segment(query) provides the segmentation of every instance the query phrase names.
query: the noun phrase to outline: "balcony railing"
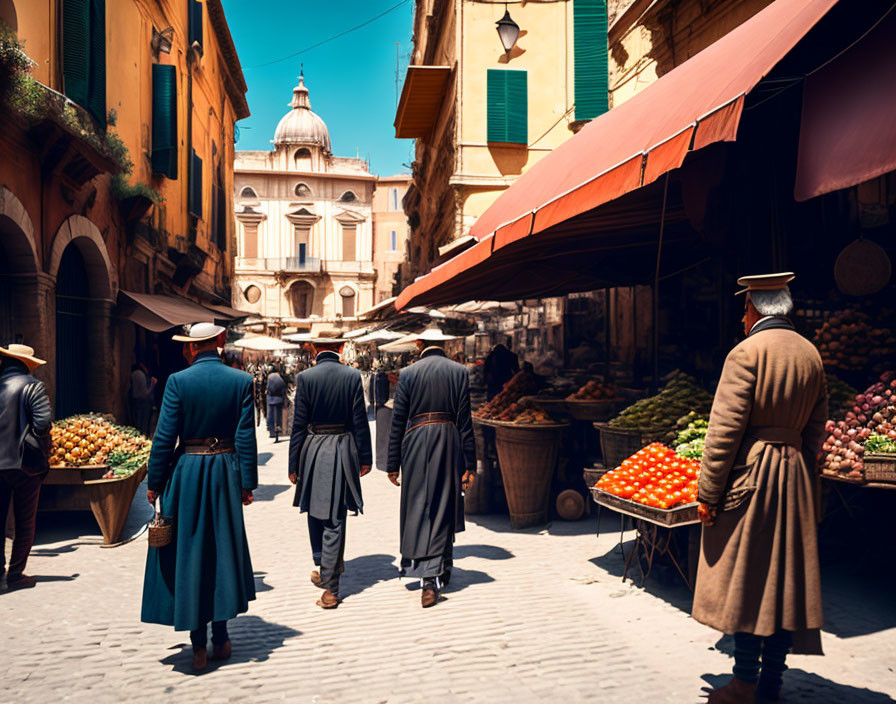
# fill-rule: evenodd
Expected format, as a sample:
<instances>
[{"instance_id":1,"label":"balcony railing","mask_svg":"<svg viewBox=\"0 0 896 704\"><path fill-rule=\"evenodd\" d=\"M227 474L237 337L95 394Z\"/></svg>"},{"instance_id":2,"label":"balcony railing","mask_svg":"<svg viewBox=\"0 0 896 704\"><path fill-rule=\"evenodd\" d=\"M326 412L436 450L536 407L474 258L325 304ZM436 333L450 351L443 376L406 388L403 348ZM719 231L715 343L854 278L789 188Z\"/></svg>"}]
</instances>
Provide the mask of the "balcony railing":
<instances>
[{"instance_id":1,"label":"balcony railing","mask_svg":"<svg viewBox=\"0 0 896 704\"><path fill-rule=\"evenodd\" d=\"M319 258L309 257L302 259L298 257L286 257L282 258L239 258L236 264L238 268L259 269L273 272L274 271L316 273L321 271L321 261Z\"/></svg>"}]
</instances>

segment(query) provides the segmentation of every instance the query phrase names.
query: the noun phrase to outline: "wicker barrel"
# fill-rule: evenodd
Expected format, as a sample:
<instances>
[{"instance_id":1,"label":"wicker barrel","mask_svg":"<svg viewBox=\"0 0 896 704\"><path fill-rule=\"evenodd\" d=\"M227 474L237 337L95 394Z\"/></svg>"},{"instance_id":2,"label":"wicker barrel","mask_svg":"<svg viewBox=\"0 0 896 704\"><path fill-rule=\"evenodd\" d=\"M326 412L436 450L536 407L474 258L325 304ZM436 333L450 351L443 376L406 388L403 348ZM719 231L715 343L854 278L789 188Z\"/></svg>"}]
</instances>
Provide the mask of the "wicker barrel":
<instances>
[{"instance_id":1,"label":"wicker barrel","mask_svg":"<svg viewBox=\"0 0 896 704\"><path fill-rule=\"evenodd\" d=\"M535 427L516 427L498 426L496 430L496 443L500 468L507 497L512 528L519 529L542 525L548 522L551 480L556 465L563 426Z\"/></svg>"},{"instance_id":2,"label":"wicker barrel","mask_svg":"<svg viewBox=\"0 0 896 704\"><path fill-rule=\"evenodd\" d=\"M664 434L664 430L652 429L630 429L614 428L604 423L594 423L594 427L600 431L600 441L604 467L612 469L617 467L626 459L647 445L662 438Z\"/></svg>"}]
</instances>

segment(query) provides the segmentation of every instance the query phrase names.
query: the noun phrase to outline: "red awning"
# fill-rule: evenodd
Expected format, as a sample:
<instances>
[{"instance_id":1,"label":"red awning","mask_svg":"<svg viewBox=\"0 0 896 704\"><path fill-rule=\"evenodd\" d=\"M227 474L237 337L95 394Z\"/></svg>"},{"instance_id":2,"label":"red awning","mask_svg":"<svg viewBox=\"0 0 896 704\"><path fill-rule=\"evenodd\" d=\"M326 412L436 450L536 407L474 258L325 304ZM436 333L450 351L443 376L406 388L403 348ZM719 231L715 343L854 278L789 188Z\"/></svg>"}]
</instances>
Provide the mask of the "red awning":
<instances>
[{"instance_id":1,"label":"red awning","mask_svg":"<svg viewBox=\"0 0 896 704\"><path fill-rule=\"evenodd\" d=\"M896 169L896 45L896 12L891 11L861 40L842 54L807 78L804 90L796 184L794 194L796 200L803 201L825 193L855 185Z\"/></svg>"},{"instance_id":2,"label":"red awning","mask_svg":"<svg viewBox=\"0 0 896 704\"><path fill-rule=\"evenodd\" d=\"M735 141L745 97L839 0L778 0L624 103L602 115L531 168L480 217L470 232L482 242L406 288L395 304L399 309L443 299L432 291L462 271L480 265L509 244L546 231L657 180L662 175L681 166L686 155L716 142ZM469 291L470 296L481 297L481 292Z\"/></svg>"}]
</instances>

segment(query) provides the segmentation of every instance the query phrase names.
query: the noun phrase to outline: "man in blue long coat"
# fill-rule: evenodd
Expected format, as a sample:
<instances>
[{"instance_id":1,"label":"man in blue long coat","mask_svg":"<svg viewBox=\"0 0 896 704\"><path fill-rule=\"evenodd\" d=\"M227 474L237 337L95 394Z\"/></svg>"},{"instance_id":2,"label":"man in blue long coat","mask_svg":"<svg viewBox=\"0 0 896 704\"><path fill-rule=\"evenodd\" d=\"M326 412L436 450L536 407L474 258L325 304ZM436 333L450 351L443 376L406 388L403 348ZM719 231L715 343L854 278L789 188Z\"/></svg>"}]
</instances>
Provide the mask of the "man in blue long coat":
<instances>
[{"instance_id":1,"label":"man in blue long coat","mask_svg":"<svg viewBox=\"0 0 896 704\"><path fill-rule=\"evenodd\" d=\"M308 514L308 527L314 562L320 570L312 572L311 582L325 591L316 604L326 610L338 607L340 577L344 569L343 559L346 536L346 519L348 511L361 512L363 508L360 478L370 472L372 461L371 440L360 373L340 362L343 341L335 338L320 338L314 342L316 357L315 365L297 376L294 419L289 452L289 479L297 488L293 504Z\"/></svg>"},{"instance_id":2,"label":"man in blue long coat","mask_svg":"<svg viewBox=\"0 0 896 704\"><path fill-rule=\"evenodd\" d=\"M189 630L194 653L193 666L198 672L206 667L208 623L212 623L213 658L229 659L231 650L226 621L248 610L248 602L255 599L254 580L241 506L251 504L257 483L257 450L253 419L253 381L250 375L222 364L216 348L224 345L224 328L207 322L191 326L188 336L175 335L173 340L184 342L184 354L192 366L168 378L148 465L148 499L153 505L158 498L162 515L174 519L174 537L168 546L148 548L142 607L142 621L174 626L175 630Z\"/></svg>"},{"instance_id":3,"label":"man in blue long coat","mask_svg":"<svg viewBox=\"0 0 896 704\"><path fill-rule=\"evenodd\" d=\"M420 359L401 372L396 390L389 448L388 475L393 484L401 487L400 522L400 542L402 573L423 580L421 602L424 609L438 603L440 589L450 580L455 534L464 530L462 489L468 488L473 480L476 458L471 412L468 374L463 366L448 359L441 347L445 338L437 330L423 332L417 344L421 351ZM399 484L399 469L404 480Z\"/></svg>"}]
</instances>

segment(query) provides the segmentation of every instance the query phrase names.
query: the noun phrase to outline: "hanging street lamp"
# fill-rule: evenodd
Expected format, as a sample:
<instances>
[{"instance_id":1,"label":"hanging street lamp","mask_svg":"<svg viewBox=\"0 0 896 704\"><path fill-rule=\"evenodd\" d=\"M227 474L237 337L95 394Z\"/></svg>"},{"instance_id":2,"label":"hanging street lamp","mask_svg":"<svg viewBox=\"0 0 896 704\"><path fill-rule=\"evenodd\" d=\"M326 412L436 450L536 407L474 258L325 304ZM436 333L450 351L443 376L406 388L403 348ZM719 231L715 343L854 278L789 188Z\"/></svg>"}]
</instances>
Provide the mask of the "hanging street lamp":
<instances>
[{"instance_id":1,"label":"hanging street lamp","mask_svg":"<svg viewBox=\"0 0 896 704\"><path fill-rule=\"evenodd\" d=\"M509 55L515 45L520 34L520 27L510 16L509 11L505 3L505 13L503 17L496 22L498 34L506 54Z\"/></svg>"}]
</instances>

